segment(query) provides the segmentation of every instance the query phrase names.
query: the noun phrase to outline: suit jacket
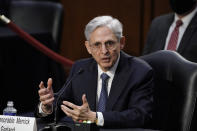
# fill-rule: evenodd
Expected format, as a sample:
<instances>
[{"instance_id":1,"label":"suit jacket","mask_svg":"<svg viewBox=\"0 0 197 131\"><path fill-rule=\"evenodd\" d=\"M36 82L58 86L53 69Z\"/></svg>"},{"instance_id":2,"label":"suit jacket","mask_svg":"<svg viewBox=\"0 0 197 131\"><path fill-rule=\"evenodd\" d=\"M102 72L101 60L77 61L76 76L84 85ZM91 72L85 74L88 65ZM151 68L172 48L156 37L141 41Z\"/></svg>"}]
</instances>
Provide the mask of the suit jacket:
<instances>
[{"instance_id":1,"label":"suit jacket","mask_svg":"<svg viewBox=\"0 0 197 131\"><path fill-rule=\"evenodd\" d=\"M137 58L133 57L121 52L120 55L120 59L112 84L109 96L107 101L106 110L103 114L104 118L104 126L112 128L119 127L141 127L148 123L152 116L152 108L153 98L152 94L153 86L153 73L152 69L148 64L141 60ZM92 58L87 58L89 59L84 59L76 62L73 66L71 70L70 75L68 79L73 79L71 83L68 87L63 94L62 100L67 100L72 102L77 105L82 105L82 95L85 94L91 110L96 111L97 99L96 101L97 95L97 74L98 74L96 61ZM84 70L80 73L77 73L80 69Z\"/></svg>"},{"instance_id":2,"label":"suit jacket","mask_svg":"<svg viewBox=\"0 0 197 131\"><path fill-rule=\"evenodd\" d=\"M148 34L146 43L144 48L143 55L151 53L159 50L163 50L165 45L166 40L168 33L168 31L174 19L174 13L170 13L172 14L163 15L158 17L153 20ZM195 62L197 62L197 21L197 14L195 14L184 33L177 51L179 53L184 57L189 60Z\"/></svg>"}]
</instances>

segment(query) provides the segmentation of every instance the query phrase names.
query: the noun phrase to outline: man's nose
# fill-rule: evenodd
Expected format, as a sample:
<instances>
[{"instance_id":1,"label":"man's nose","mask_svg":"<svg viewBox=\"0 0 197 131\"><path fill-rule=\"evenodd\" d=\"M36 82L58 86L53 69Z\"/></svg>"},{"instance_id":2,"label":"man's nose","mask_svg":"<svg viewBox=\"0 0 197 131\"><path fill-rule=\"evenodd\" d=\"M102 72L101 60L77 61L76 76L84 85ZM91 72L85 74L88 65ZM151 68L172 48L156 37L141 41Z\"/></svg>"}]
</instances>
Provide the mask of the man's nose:
<instances>
[{"instance_id":1,"label":"man's nose","mask_svg":"<svg viewBox=\"0 0 197 131\"><path fill-rule=\"evenodd\" d=\"M105 54L109 51L108 50L105 44L102 44L101 49L102 53Z\"/></svg>"}]
</instances>

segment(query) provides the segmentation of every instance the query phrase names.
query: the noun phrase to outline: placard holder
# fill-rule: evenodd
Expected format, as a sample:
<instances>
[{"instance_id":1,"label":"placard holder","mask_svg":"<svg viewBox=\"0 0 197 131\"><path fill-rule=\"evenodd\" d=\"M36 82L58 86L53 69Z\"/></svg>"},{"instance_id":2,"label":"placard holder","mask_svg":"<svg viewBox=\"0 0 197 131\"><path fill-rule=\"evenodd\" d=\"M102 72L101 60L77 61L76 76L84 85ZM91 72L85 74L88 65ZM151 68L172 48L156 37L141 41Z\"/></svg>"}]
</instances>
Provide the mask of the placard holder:
<instances>
[{"instance_id":1,"label":"placard holder","mask_svg":"<svg viewBox=\"0 0 197 131\"><path fill-rule=\"evenodd\" d=\"M17 131L37 131L37 127L36 120L34 117L28 117L14 116L10 116L0 115L0 130L3 131L12 131L10 130Z\"/></svg>"},{"instance_id":2,"label":"placard holder","mask_svg":"<svg viewBox=\"0 0 197 131\"><path fill-rule=\"evenodd\" d=\"M49 125L44 127L43 129L39 130L40 131L99 131L99 128L95 125L97 124L91 123L92 124L86 123L71 123L73 124L69 123L61 123L59 124L49 124Z\"/></svg>"}]
</instances>

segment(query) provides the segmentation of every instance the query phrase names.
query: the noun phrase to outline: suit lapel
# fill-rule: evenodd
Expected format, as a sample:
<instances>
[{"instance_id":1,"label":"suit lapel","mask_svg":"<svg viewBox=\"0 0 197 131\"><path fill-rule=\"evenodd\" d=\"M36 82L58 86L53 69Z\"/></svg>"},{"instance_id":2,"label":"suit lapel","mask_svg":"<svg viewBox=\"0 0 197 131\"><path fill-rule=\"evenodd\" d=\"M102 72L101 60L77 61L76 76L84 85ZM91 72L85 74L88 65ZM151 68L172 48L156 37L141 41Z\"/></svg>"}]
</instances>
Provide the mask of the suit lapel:
<instances>
[{"instance_id":1,"label":"suit lapel","mask_svg":"<svg viewBox=\"0 0 197 131\"><path fill-rule=\"evenodd\" d=\"M126 81L129 79L128 75L129 75L131 70L129 69L130 67L128 65L128 61L125 55L121 52L121 55L119 63L113 80L109 96L107 101L106 110L107 111L111 110L113 107L113 106L119 97L121 93L124 89L126 85Z\"/></svg>"},{"instance_id":2,"label":"suit lapel","mask_svg":"<svg viewBox=\"0 0 197 131\"><path fill-rule=\"evenodd\" d=\"M98 74L96 61L92 60L94 61L86 68L87 72L86 76L88 76L88 80L87 80L85 85L86 87L85 86L86 90L86 96L91 110L95 111L96 109L96 102L97 94L96 96L97 92L97 75L98 77L97 73Z\"/></svg>"},{"instance_id":3,"label":"suit lapel","mask_svg":"<svg viewBox=\"0 0 197 131\"><path fill-rule=\"evenodd\" d=\"M189 42L192 37L194 31L196 30L197 26L197 12L194 17L192 19L185 32L183 35L180 45L177 52L182 53L186 47L187 45L188 47Z\"/></svg>"}]
</instances>

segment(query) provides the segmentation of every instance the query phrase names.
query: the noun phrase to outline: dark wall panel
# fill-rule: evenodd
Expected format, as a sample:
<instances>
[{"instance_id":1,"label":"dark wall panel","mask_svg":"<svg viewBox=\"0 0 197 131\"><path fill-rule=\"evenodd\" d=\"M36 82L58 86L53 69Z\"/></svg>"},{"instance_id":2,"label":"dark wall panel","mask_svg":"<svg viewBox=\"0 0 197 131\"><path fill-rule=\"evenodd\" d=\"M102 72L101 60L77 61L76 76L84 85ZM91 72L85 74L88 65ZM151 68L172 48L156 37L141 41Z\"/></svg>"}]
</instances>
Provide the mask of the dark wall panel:
<instances>
[{"instance_id":1,"label":"dark wall panel","mask_svg":"<svg viewBox=\"0 0 197 131\"><path fill-rule=\"evenodd\" d=\"M135 56L139 56L144 46L145 41L146 37L151 21L154 17L159 15L163 13L169 12L169 8L168 1L164 0L156 1L158 0L126 0L122 1L114 0L101 0L97 1L87 0L61 0L61 2L64 6L65 11L64 14L64 21L63 34L61 46L61 54L66 57L72 60L77 60L81 58L90 57L86 50L84 44L85 39L84 34L84 30L85 26L88 22L88 21L97 16L102 15L111 15L119 19L123 23L124 31L123 33L126 37L126 46L124 50L127 53Z\"/></svg>"}]
</instances>

